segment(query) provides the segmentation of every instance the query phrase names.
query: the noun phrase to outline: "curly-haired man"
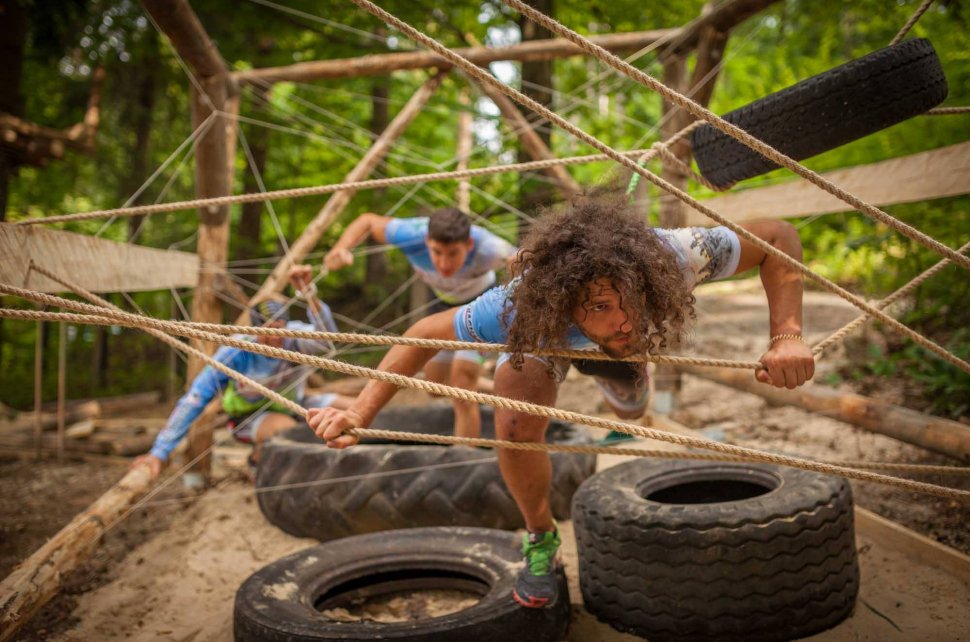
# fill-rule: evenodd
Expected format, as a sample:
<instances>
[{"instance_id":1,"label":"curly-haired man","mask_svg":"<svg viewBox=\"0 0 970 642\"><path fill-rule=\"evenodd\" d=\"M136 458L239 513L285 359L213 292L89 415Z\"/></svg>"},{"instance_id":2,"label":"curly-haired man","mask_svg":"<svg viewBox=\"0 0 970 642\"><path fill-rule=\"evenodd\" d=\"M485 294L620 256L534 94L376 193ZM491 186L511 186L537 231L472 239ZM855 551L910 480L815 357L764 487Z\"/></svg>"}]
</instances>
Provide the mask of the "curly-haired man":
<instances>
[{"instance_id":1,"label":"curly-haired man","mask_svg":"<svg viewBox=\"0 0 970 642\"><path fill-rule=\"evenodd\" d=\"M756 378L767 384L795 388L814 375L812 351L801 341L802 274L726 228L652 229L618 196L579 199L562 214L545 216L533 226L518 255L517 276L510 284L489 291L465 306L423 319L410 328L406 336L506 343L511 351L500 360L495 375L495 394L552 406L569 362L531 354L541 348L584 348L596 345L615 358L656 353L681 333L694 312L692 289L698 284L759 267L770 310L770 338ZM559 539L548 501L552 466L546 453L499 450L499 462L503 477L524 516L528 532L522 547L526 562L517 579L513 597L524 606L541 607L557 600L555 569ZM310 427L333 448L352 446L357 438L342 433L352 426L366 426L397 391L393 385L371 381L348 410L310 410ZM627 418L643 413L645 369L615 365L598 373L598 380L612 406ZM542 442L548 419L499 409L494 413L498 439ZM801 244L795 229L787 223L771 221L745 224L747 230L792 257L801 260ZM435 351L395 345L381 363L380 369L412 376Z\"/></svg>"}]
</instances>

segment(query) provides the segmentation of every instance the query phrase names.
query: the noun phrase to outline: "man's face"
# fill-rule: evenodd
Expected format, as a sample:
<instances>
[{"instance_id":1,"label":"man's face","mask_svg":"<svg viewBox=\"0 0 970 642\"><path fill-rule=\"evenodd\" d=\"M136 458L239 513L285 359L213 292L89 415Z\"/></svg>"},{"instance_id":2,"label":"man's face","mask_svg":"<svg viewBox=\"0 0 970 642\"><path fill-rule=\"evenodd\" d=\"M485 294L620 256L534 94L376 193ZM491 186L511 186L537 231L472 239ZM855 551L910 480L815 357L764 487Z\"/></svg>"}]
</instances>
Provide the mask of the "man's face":
<instances>
[{"instance_id":1,"label":"man's face","mask_svg":"<svg viewBox=\"0 0 970 642\"><path fill-rule=\"evenodd\" d=\"M609 279L602 278L594 281L588 285L584 298L573 311L573 319L583 333L597 344L606 353L615 358L621 358L633 354L636 342L632 333L634 327L631 314L626 308L621 295Z\"/></svg>"},{"instance_id":2,"label":"man's face","mask_svg":"<svg viewBox=\"0 0 970 642\"><path fill-rule=\"evenodd\" d=\"M258 342L265 345L276 348L282 348L284 344L285 339L284 337L270 336L264 336L266 335L258 337ZM276 319L265 324L264 327L273 328L281 328L285 327L285 321L281 319Z\"/></svg>"},{"instance_id":3,"label":"man's face","mask_svg":"<svg viewBox=\"0 0 970 642\"><path fill-rule=\"evenodd\" d=\"M445 243L428 238L426 242L432 262L437 272L445 277L453 276L463 265L475 242L470 238L466 241L459 241L451 243Z\"/></svg>"}]
</instances>

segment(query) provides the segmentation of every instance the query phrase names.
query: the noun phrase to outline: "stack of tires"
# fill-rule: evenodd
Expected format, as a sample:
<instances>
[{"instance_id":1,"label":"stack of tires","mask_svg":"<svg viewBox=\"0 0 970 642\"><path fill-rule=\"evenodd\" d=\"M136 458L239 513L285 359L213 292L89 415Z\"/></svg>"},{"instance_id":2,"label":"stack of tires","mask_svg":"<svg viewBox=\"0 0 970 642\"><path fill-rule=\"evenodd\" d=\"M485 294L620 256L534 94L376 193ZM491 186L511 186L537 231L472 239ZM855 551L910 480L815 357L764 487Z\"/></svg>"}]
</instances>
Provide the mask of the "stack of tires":
<instances>
[{"instance_id":1,"label":"stack of tires","mask_svg":"<svg viewBox=\"0 0 970 642\"><path fill-rule=\"evenodd\" d=\"M654 640L786 640L800 638L836 625L852 611L859 588L859 573L854 537L851 488L846 480L797 469L751 464L638 460L611 468L590 478L574 496L573 514L579 557L580 584L586 609L615 628Z\"/></svg>"}]
</instances>

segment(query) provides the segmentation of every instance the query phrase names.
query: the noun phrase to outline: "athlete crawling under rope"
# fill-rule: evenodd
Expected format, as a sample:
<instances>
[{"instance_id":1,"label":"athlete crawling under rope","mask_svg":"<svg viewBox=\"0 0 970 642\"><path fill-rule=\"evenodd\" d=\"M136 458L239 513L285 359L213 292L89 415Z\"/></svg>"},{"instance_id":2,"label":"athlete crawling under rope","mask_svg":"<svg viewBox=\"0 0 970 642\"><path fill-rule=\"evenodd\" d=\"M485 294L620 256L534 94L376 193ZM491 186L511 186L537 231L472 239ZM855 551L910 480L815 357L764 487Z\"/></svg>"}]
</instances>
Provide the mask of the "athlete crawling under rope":
<instances>
[{"instance_id":1,"label":"athlete crawling under rope","mask_svg":"<svg viewBox=\"0 0 970 642\"><path fill-rule=\"evenodd\" d=\"M584 349L597 346L615 358L658 353L682 333L694 313L692 289L700 283L728 277L758 267L769 305L770 335L757 380L779 387L796 388L814 376L814 360L810 349L801 339L802 277L799 272L724 227L667 230L648 227L625 198L618 196L580 197L562 214L547 213L533 226L518 255L517 278L505 286L494 288L466 305L425 318L406 331L406 336L435 339L507 343L511 352L501 357L495 373L495 393L506 397L552 406L570 362L533 354L539 347ZM555 569L560 541L549 503L551 464L547 453L499 449L498 456L503 478L523 514L528 531L523 543L525 563L514 588L514 598L526 607L543 607L557 600ZM310 409L308 423L333 448L353 446L358 438L342 433L354 426L366 427L397 390L392 384L371 380L348 409ZM646 407L646 371L642 364L606 363L610 366L594 373L611 406L626 419L642 415ZM507 410L495 409L496 435L501 440L542 442L549 419ZM748 231L790 256L801 260L801 242L794 228L785 222L769 221L744 224ZM412 376L435 351L395 345L381 362L381 370Z\"/></svg>"}]
</instances>

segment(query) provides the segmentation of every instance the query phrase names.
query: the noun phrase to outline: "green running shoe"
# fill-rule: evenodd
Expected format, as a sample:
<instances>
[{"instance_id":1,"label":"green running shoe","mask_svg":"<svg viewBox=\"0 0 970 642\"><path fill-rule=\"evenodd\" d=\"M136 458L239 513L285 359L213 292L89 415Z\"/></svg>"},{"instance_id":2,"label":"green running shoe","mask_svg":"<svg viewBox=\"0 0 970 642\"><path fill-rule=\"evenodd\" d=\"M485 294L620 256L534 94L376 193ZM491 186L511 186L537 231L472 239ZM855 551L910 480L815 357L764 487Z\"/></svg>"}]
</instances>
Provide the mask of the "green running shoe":
<instances>
[{"instance_id":1,"label":"green running shoe","mask_svg":"<svg viewBox=\"0 0 970 642\"><path fill-rule=\"evenodd\" d=\"M513 591L513 597L522 606L530 608L540 608L554 604L558 596L558 582L556 572L559 563L557 555L561 540L557 529L550 532L540 533L527 533L523 538L522 552L525 559L525 565L519 573Z\"/></svg>"}]
</instances>

